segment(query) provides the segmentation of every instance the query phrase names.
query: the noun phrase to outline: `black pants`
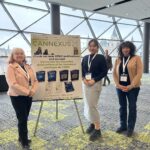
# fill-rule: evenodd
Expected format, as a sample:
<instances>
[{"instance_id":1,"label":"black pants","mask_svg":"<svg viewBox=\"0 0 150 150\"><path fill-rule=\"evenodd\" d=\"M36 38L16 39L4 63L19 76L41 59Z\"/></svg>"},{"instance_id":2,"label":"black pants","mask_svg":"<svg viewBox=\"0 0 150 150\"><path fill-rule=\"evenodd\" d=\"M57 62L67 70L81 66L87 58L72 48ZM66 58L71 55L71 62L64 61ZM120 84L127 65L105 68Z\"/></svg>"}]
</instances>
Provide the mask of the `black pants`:
<instances>
[{"instance_id":1,"label":"black pants","mask_svg":"<svg viewBox=\"0 0 150 150\"><path fill-rule=\"evenodd\" d=\"M20 140L24 143L26 143L28 138L28 131L27 124L28 118L32 103L32 98L27 96L10 96L12 104L16 113L16 114L18 121L18 132Z\"/></svg>"},{"instance_id":2,"label":"black pants","mask_svg":"<svg viewBox=\"0 0 150 150\"><path fill-rule=\"evenodd\" d=\"M136 121L137 113L137 106L136 106L138 94L139 94L140 88L135 88L133 89L128 92L124 92L119 89L117 89L118 99L119 97L120 110L119 108L120 114L120 124L122 128L128 128L128 130L134 130L135 125ZM127 100L128 99L129 109L128 122L128 126L127 123Z\"/></svg>"},{"instance_id":3,"label":"black pants","mask_svg":"<svg viewBox=\"0 0 150 150\"><path fill-rule=\"evenodd\" d=\"M110 80L108 76L108 73L109 69L107 70L107 74L104 78L104 82L103 85L106 85L106 79L108 82L108 84L110 84Z\"/></svg>"},{"instance_id":4,"label":"black pants","mask_svg":"<svg viewBox=\"0 0 150 150\"><path fill-rule=\"evenodd\" d=\"M108 84L110 84L110 80L108 76L105 76L104 79L104 83L102 84L106 85L106 79L108 82Z\"/></svg>"}]
</instances>

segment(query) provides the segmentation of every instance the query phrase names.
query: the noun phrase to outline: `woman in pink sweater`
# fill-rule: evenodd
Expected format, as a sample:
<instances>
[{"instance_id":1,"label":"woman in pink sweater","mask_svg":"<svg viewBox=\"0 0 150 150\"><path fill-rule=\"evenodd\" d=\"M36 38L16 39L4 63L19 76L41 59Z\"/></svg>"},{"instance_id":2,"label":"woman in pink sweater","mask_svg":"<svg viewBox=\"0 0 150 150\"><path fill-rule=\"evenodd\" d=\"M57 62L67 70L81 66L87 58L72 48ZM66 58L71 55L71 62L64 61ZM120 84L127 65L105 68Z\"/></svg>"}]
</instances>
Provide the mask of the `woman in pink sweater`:
<instances>
[{"instance_id":1,"label":"woman in pink sweater","mask_svg":"<svg viewBox=\"0 0 150 150\"><path fill-rule=\"evenodd\" d=\"M10 96L12 104L16 113L16 114L18 121L18 125L19 141L24 148L28 148L30 143L31 143L31 140L28 139L28 135L27 122L31 106L32 102L32 97L35 93L37 89L38 85L38 82L34 74L33 70L30 65L27 65L24 51L20 48L14 48L12 51L12 52L9 59L9 63L6 74L6 79L9 86L8 95Z\"/></svg>"}]
</instances>

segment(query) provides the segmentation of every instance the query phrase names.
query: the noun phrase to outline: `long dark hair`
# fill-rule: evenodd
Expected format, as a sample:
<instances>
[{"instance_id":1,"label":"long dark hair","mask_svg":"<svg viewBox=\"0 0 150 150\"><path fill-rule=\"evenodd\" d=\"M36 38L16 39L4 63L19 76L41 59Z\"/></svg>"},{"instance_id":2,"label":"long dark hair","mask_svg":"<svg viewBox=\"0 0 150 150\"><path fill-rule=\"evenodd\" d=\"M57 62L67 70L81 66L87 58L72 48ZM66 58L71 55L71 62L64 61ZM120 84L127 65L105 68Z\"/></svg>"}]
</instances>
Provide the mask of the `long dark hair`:
<instances>
[{"instance_id":1,"label":"long dark hair","mask_svg":"<svg viewBox=\"0 0 150 150\"><path fill-rule=\"evenodd\" d=\"M129 48L130 50L130 55L131 57L135 55L136 51L136 47L133 43L129 41L124 41L126 42L122 42L119 46L118 51L118 56L121 58L124 56L122 52L122 49L125 48Z\"/></svg>"},{"instance_id":2,"label":"long dark hair","mask_svg":"<svg viewBox=\"0 0 150 150\"><path fill-rule=\"evenodd\" d=\"M92 39L88 42L88 46L91 46L89 45L93 42L98 49L99 47L99 43L97 39Z\"/></svg>"}]
</instances>

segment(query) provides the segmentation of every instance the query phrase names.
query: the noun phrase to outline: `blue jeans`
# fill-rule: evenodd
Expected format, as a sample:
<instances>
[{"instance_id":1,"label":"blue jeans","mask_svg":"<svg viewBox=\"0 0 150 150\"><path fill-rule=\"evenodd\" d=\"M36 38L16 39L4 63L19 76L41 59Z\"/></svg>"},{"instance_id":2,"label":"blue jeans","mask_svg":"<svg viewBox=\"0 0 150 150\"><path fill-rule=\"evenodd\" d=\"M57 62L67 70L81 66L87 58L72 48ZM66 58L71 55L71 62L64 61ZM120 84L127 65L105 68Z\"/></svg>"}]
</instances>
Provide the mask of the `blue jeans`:
<instances>
[{"instance_id":1,"label":"blue jeans","mask_svg":"<svg viewBox=\"0 0 150 150\"><path fill-rule=\"evenodd\" d=\"M119 111L120 113L120 122L121 128L128 128L128 130L134 130L135 125L137 116L137 106L136 106L138 94L139 94L140 88L135 88L127 92L123 92L122 90L118 89L117 88L117 93L119 101L120 107ZM127 98L128 100L129 113L128 116L128 126L127 123Z\"/></svg>"}]
</instances>

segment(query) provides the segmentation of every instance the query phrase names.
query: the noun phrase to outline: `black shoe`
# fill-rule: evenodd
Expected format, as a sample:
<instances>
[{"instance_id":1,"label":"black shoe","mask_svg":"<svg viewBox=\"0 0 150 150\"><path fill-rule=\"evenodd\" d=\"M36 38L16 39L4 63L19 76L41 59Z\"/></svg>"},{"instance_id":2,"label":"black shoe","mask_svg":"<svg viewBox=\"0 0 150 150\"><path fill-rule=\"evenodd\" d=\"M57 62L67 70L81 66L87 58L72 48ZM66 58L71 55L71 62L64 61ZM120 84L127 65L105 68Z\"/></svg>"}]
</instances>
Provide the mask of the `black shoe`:
<instances>
[{"instance_id":1,"label":"black shoe","mask_svg":"<svg viewBox=\"0 0 150 150\"><path fill-rule=\"evenodd\" d=\"M94 141L98 140L101 136L101 130L98 130L94 129L90 136L89 140L94 142Z\"/></svg>"},{"instance_id":2,"label":"black shoe","mask_svg":"<svg viewBox=\"0 0 150 150\"><path fill-rule=\"evenodd\" d=\"M31 144L33 142L31 141L33 140L29 139L27 140L28 144ZM18 141L21 143L22 142L20 138L18 138Z\"/></svg>"},{"instance_id":3,"label":"black shoe","mask_svg":"<svg viewBox=\"0 0 150 150\"><path fill-rule=\"evenodd\" d=\"M106 86L106 84L103 84L103 86Z\"/></svg>"},{"instance_id":4,"label":"black shoe","mask_svg":"<svg viewBox=\"0 0 150 150\"><path fill-rule=\"evenodd\" d=\"M32 150L29 145L22 145L23 149L26 150Z\"/></svg>"},{"instance_id":5,"label":"black shoe","mask_svg":"<svg viewBox=\"0 0 150 150\"><path fill-rule=\"evenodd\" d=\"M116 131L116 133L121 133L128 130L126 129L128 128L125 128L119 127Z\"/></svg>"},{"instance_id":6,"label":"black shoe","mask_svg":"<svg viewBox=\"0 0 150 150\"><path fill-rule=\"evenodd\" d=\"M127 130L127 137L132 137L133 133L133 130Z\"/></svg>"},{"instance_id":7,"label":"black shoe","mask_svg":"<svg viewBox=\"0 0 150 150\"><path fill-rule=\"evenodd\" d=\"M30 147L29 143L25 142L21 142L20 140L21 147L22 145L23 150L32 150Z\"/></svg>"},{"instance_id":8,"label":"black shoe","mask_svg":"<svg viewBox=\"0 0 150 150\"><path fill-rule=\"evenodd\" d=\"M89 124L91 125L87 128L86 132L87 134L91 134L93 131L95 127L95 125L93 124Z\"/></svg>"},{"instance_id":9,"label":"black shoe","mask_svg":"<svg viewBox=\"0 0 150 150\"><path fill-rule=\"evenodd\" d=\"M28 139L28 144L31 144L32 142L32 140L30 139Z\"/></svg>"}]
</instances>

